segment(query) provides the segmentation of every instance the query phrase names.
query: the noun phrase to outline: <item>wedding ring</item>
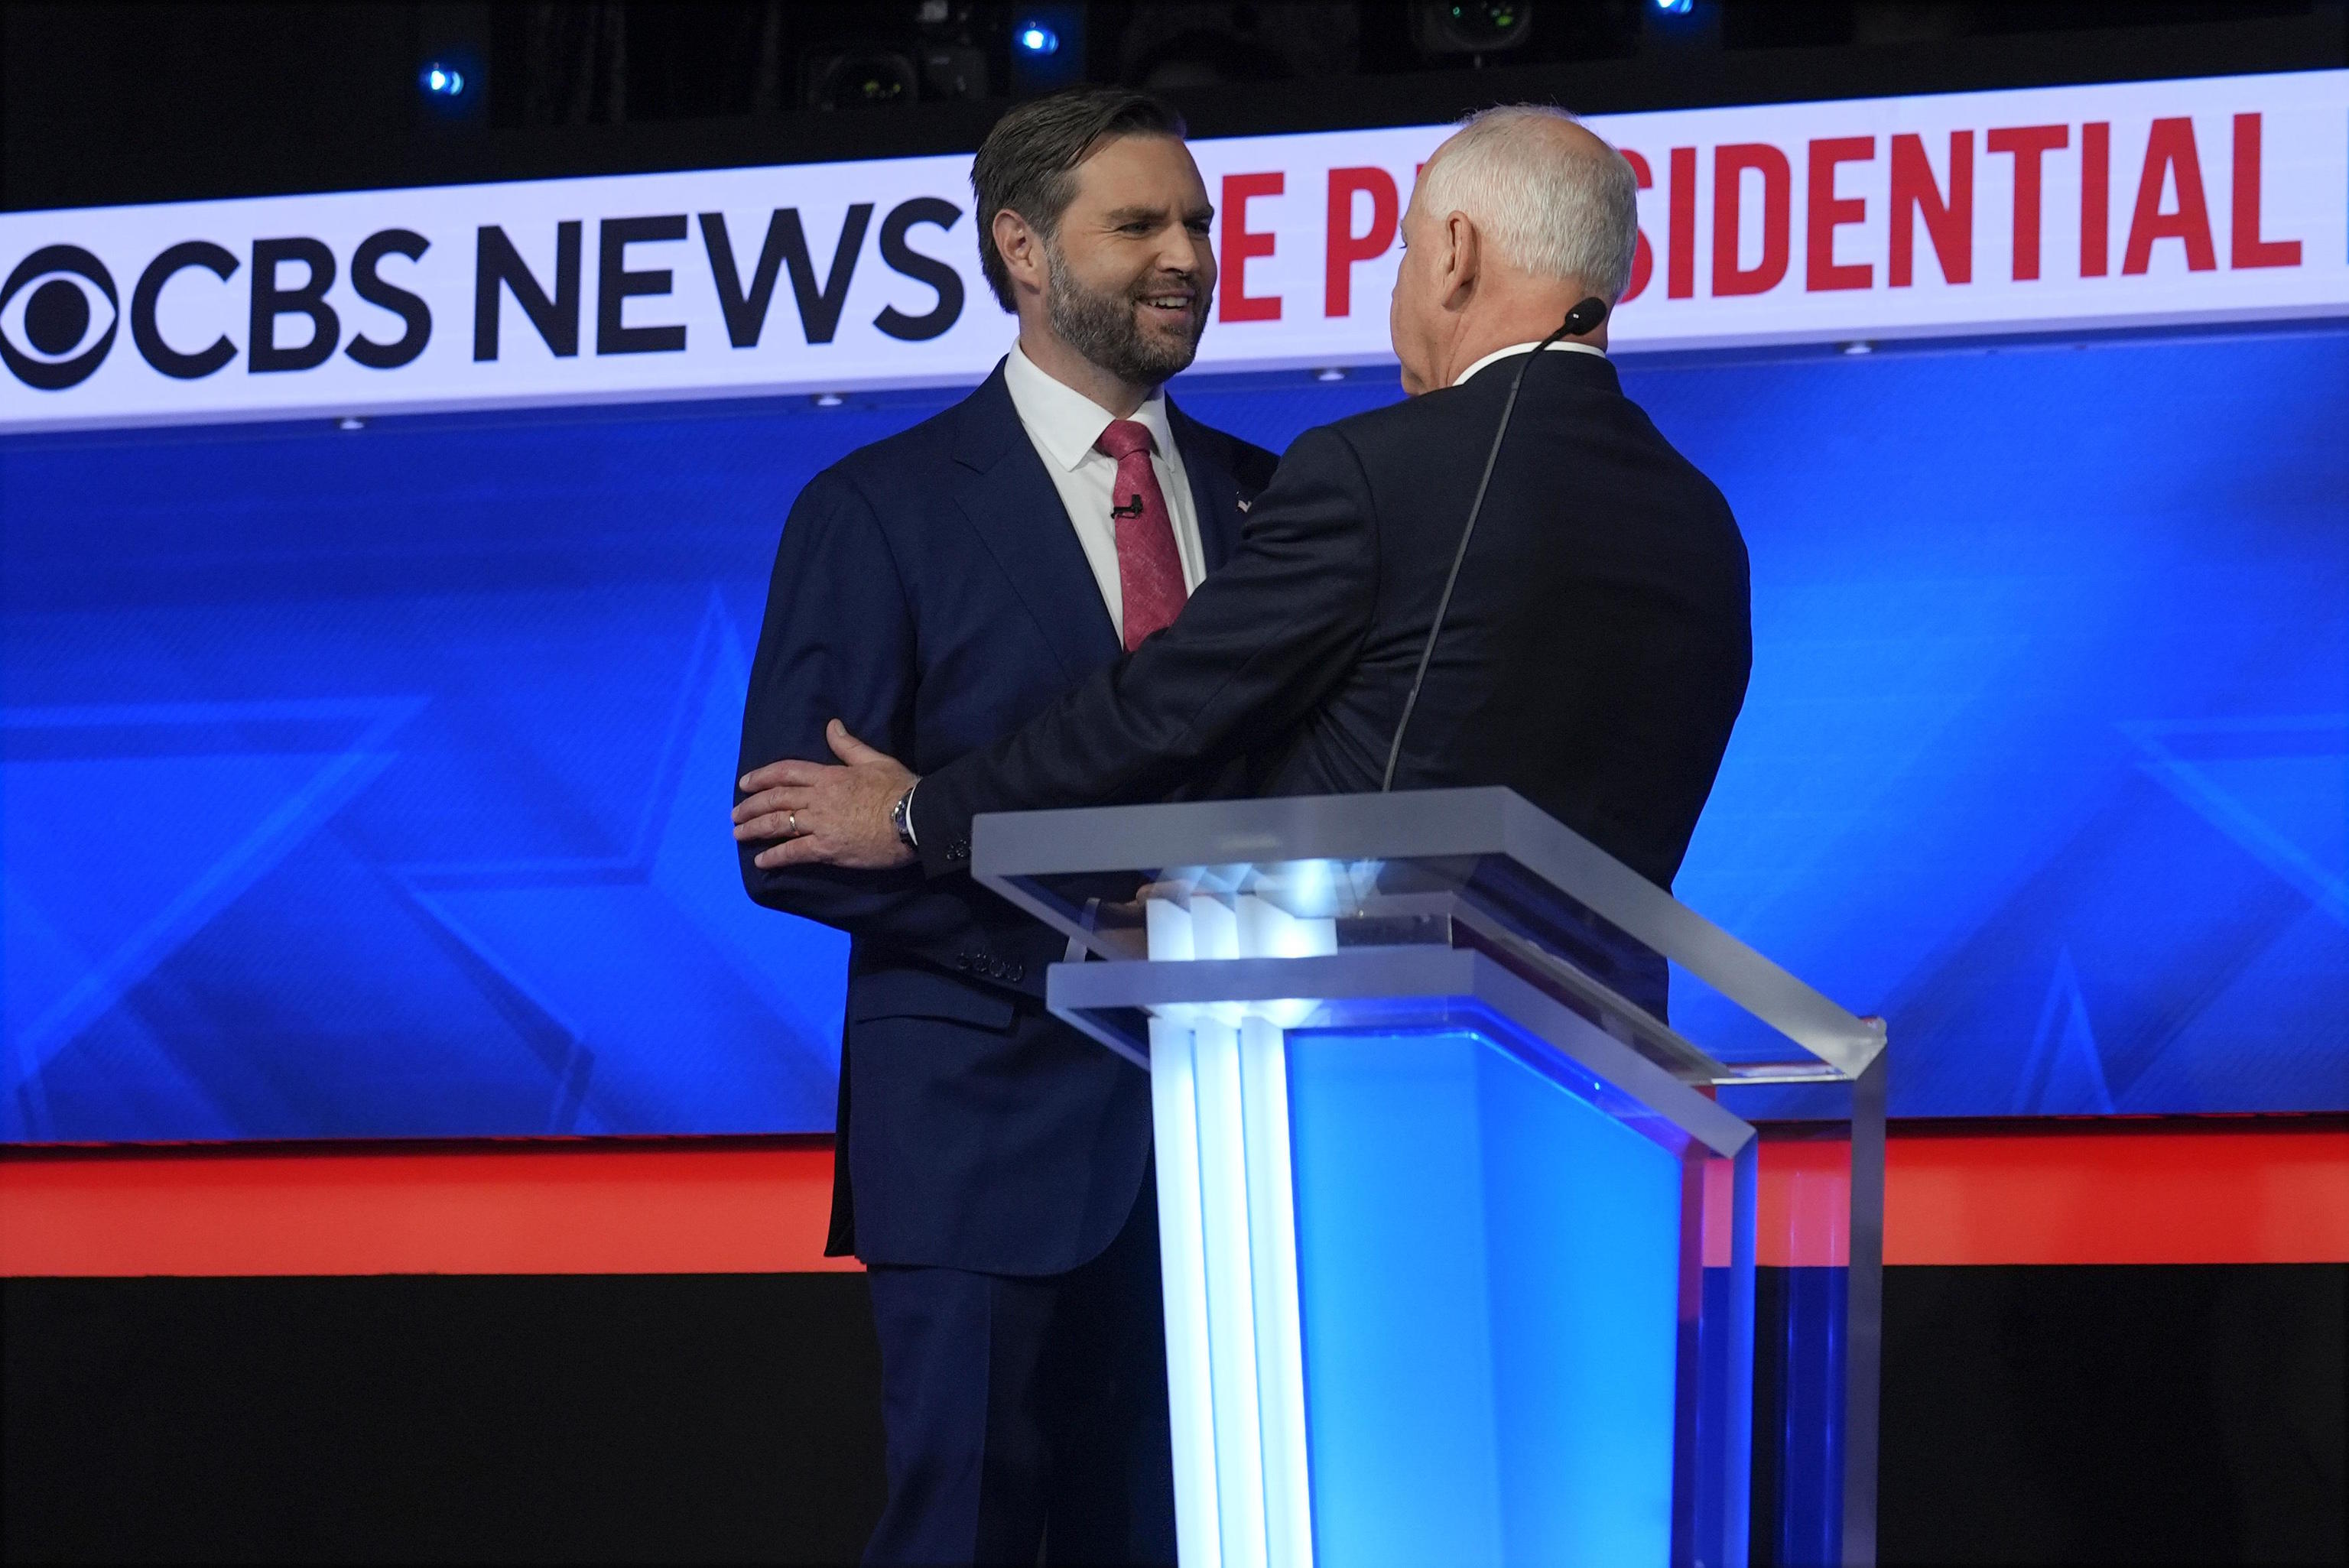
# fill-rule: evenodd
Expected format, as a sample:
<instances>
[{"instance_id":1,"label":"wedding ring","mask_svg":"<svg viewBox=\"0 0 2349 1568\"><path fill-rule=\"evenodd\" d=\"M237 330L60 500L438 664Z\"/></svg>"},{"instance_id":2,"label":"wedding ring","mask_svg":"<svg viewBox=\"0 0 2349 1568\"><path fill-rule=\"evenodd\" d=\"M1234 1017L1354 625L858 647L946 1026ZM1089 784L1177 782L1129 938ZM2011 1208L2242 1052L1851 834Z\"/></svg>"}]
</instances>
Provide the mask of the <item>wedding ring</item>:
<instances>
[{"instance_id":1,"label":"wedding ring","mask_svg":"<svg viewBox=\"0 0 2349 1568\"><path fill-rule=\"evenodd\" d=\"M796 823L796 814L795 811L787 814L787 837L796 837L799 832Z\"/></svg>"}]
</instances>

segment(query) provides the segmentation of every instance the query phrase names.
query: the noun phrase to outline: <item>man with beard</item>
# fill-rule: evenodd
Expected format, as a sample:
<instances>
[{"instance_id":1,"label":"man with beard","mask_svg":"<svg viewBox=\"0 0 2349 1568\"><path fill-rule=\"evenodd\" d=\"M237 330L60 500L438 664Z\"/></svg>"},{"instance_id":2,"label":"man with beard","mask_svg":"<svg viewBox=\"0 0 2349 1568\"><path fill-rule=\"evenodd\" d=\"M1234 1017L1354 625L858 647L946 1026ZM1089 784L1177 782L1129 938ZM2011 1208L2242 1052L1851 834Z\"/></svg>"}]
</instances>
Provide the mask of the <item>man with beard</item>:
<instances>
[{"instance_id":1,"label":"man with beard","mask_svg":"<svg viewBox=\"0 0 2349 1568\"><path fill-rule=\"evenodd\" d=\"M1606 353L1606 311L1627 290L1638 243L1635 172L1623 156L1562 110L1513 105L1474 116L1426 162L1406 211L1390 323L1407 400L1302 433L1252 511L1241 546L1165 631L1005 738L932 771L843 738L833 748L848 767L787 759L750 775L735 819L759 865L895 868L916 855L939 887L967 880L972 820L982 812L1149 799L1196 769L1245 755L1262 795L1506 785L1668 892L1713 785L1745 694L1752 655L1748 554L1726 500L1625 394ZM1659 1010L1665 997L1661 961L1632 951L1610 982Z\"/></svg>"},{"instance_id":2,"label":"man with beard","mask_svg":"<svg viewBox=\"0 0 2349 1568\"><path fill-rule=\"evenodd\" d=\"M1015 108L988 136L972 168L981 263L999 300L1019 319L1018 344L982 386L954 408L819 473L796 500L781 538L745 710L742 769L848 742L835 719L927 770L1001 738L1173 620L1190 591L1236 548L1243 510L1273 469L1271 455L1187 419L1159 388L1194 358L1216 283L1208 198L1174 113L1142 94L1083 88ZM865 1559L872 1563L1036 1563L1041 1543L1054 1563L1173 1563L1174 1539L1147 1077L1041 1011L1043 975L1064 944L968 879L928 882L915 867L874 878L826 867L761 869L744 843L741 870L753 899L851 934L830 1252L864 1260L882 1354L889 1499Z\"/></svg>"}]
</instances>

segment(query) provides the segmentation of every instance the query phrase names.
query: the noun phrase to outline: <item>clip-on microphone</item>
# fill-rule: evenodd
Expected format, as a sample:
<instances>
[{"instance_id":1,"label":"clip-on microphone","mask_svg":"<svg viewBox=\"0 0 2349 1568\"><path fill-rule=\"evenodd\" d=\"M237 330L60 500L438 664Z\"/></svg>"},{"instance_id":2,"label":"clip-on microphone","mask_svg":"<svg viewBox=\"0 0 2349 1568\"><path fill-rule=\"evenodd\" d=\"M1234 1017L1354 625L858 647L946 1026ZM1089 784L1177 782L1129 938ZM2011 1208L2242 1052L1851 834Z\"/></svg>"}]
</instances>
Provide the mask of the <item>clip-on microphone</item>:
<instances>
[{"instance_id":1,"label":"clip-on microphone","mask_svg":"<svg viewBox=\"0 0 2349 1568\"><path fill-rule=\"evenodd\" d=\"M1113 495L1110 514L1112 520L1141 517L1143 512L1143 501L1140 491L1131 497L1128 505L1122 506L1115 503Z\"/></svg>"},{"instance_id":2,"label":"clip-on microphone","mask_svg":"<svg viewBox=\"0 0 2349 1568\"><path fill-rule=\"evenodd\" d=\"M1448 612L1448 608L1524 379L1532 363L1562 337L1586 335L1606 320L1609 307L1604 300L1593 295L1578 303L1552 333L1523 358L1513 379L1459 542L1392 741L1381 780L1381 793L1391 791L1403 740Z\"/></svg>"}]
</instances>

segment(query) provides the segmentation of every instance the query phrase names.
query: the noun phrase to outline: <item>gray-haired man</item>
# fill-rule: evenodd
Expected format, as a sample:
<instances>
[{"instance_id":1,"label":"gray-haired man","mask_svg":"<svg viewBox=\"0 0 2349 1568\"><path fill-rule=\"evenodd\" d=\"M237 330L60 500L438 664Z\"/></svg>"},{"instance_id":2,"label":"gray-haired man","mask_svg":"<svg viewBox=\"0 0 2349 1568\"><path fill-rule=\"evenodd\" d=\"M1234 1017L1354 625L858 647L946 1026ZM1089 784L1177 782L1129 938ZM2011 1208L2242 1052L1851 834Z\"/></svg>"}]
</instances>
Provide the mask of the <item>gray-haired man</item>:
<instances>
[{"instance_id":1,"label":"gray-haired man","mask_svg":"<svg viewBox=\"0 0 2349 1568\"><path fill-rule=\"evenodd\" d=\"M887 827L890 810L905 799L933 886L959 884L974 814L1150 797L1206 761L1239 751L1253 757L1262 794L1317 794L1394 789L1506 784L1663 887L1675 876L1742 705L1751 660L1747 552L1726 502L1621 391L1600 325L1534 352L1588 295L1612 303L1627 285L1637 236L1633 171L1613 149L1560 111L1521 107L1488 111L1452 136L1425 168L1408 211L1391 325L1408 400L1301 435L1253 508L1240 548L1165 631L1004 739L920 778L877 752L842 769L799 761L762 770L737 817L745 837L772 841L761 863L886 867L916 858ZM1405 707L1500 422L1521 377L1513 415L1408 727ZM1645 998L1661 977L1643 971L1618 978Z\"/></svg>"}]
</instances>

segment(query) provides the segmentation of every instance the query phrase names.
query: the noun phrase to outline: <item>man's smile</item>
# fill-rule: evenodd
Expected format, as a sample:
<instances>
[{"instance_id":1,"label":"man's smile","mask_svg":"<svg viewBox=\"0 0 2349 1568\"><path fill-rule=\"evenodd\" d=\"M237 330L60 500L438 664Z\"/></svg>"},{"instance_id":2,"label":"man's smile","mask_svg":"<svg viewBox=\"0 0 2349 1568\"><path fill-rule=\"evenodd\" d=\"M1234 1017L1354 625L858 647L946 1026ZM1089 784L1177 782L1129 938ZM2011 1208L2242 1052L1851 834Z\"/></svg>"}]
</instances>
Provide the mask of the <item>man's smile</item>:
<instances>
[{"instance_id":1,"label":"man's smile","mask_svg":"<svg viewBox=\"0 0 2349 1568\"><path fill-rule=\"evenodd\" d=\"M1195 325L1197 317L1196 306L1198 296L1195 292L1185 289L1165 289L1141 296L1136 300L1138 318L1187 332Z\"/></svg>"}]
</instances>

